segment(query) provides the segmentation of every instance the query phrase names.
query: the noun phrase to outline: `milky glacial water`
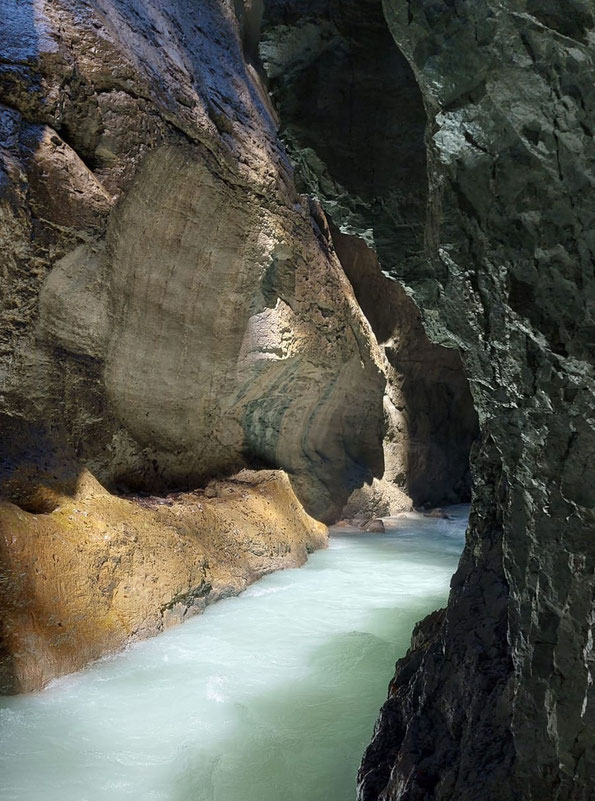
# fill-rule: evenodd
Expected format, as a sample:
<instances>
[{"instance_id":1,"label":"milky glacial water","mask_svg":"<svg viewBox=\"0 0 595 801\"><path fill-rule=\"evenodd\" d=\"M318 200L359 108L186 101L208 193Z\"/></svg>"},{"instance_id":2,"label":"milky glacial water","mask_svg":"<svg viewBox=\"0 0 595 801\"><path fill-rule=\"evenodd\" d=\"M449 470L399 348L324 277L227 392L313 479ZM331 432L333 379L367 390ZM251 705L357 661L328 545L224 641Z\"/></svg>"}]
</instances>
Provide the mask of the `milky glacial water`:
<instances>
[{"instance_id":1,"label":"milky glacial water","mask_svg":"<svg viewBox=\"0 0 595 801\"><path fill-rule=\"evenodd\" d=\"M450 579L462 550L468 507L450 507L454 520L436 520L415 516L397 521L385 535L358 534L332 537L329 549L313 554L305 567L266 576L239 596L214 604L203 615L76 674L56 681L44 691L30 696L0 699L0 800L5 801L354 801L356 771L397 660L407 650L414 622L446 601Z\"/></svg>"}]
</instances>

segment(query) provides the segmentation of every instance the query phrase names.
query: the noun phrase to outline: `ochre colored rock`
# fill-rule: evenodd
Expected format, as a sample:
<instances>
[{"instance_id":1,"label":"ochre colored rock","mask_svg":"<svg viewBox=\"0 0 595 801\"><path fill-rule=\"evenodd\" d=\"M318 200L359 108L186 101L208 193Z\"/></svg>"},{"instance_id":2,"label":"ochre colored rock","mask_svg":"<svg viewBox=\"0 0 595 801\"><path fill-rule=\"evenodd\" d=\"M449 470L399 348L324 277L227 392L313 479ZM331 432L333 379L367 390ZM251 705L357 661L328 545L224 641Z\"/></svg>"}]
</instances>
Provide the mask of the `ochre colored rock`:
<instances>
[{"instance_id":1,"label":"ochre colored rock","mask_svg":"<svg viewBox=\"0 0 595 801\"><path fill-rule=\"evenodd\" d=\"M385 480L374 479L371 484L366 484L352 493L342 512L346 519L359 517L365 519L375 516L381 516L385 517L397 515L402 512L409 511L413 508L411 499L395 484Z\"/></svg>"},{"instance_id":2,"label":"ochre colored rock","mask_svg":"<svg viewBox=\"0 0 595 801\"><path fill-rule=\"evenodd\" d=\"M86 471L80 473L73 496L64 498L52 512L32 514L7 501L0 502L0 605L1 609L0 693L38 690L54 677L79 669L92 660L120 648L130 641L150 636L198 612L217 599L238 593L259 577L273 570L301 565L310 551L326 545L327 527L306 515L294 494L287 475L279 471L243 472L228 481L212 485L216 498L200 492L179 493L169 497L141 496L123 498L110 494Z\"/></svg>"}]
</instances>

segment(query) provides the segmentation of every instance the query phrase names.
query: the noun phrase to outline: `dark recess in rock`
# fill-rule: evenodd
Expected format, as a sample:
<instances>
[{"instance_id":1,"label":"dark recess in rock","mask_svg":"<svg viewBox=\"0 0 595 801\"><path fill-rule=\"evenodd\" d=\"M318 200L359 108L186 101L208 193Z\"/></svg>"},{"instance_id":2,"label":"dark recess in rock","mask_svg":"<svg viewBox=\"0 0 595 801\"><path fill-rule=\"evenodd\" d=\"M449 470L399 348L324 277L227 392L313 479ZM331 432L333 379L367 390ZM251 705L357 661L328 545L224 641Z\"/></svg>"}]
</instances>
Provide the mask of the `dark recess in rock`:
<instances>
[{"instance_id":1,"label":"dark recess in rock","mask_svg":"<svg viewBox=\"0 0 595 801\"><path fill-rule=\"evenodd\" d=\"M301 173L339 226L374 245L383 269L400 280L415 301L431 341L459 348L479 417L481 441L473 459L475 490L467 547L444 614L420 624L410 654L401 662L361 769L359 797L364 801L543 801L591 801L595 784L595 696L593 686L593 600L595 588L595 487L594 275L593 138L595 107L593 4L589 0L533 2L512 0L384 1L388 26L415 75L427 115L426 145L428 202L422 245L416 253L388 236L386 206L362 202L360 184L347 182L339 159L315 157L308 148L318 110L299 109L309 126L292 117L301 71L308 77L308 91L313 94L326 75L335 43L344 44L336 18L344 8L360 14L362 38L370 16L379 20L379 4L330 3L271 2L265 17L269 25L261 51L281 113L290 112L284 131ZM290 52L278 44L290 40L288 24L301 45L281 72L270 52ZM351 155L355 165L370 159L372 137ZM348 125L343 138L326 138L326 152L349 141ZM376 172L394 175L394 159L387 160ZM296 132L303 136L304 152L296 145Z\"/></svg>"},{"instance_id":2,"label":"dark recess in rock","mask_svg":"<svg viewBox=\"0 0 595 801\"><path fill-rule=\"evenodd\" d=\"M387 380L394 385L393 399L404 419L403 430L387 436L402 439L406 452L404 473L387 476L401 485L417 505L453 503L470 500L469 450L478 433L476 413L457 348L444 348L429 341L414 302L395 281L383 274L389 266L400 277L413 270L419 275L426 261L423 255L428 183L425 142L426 112L413 72L390 34L379 0L307 3L296 0L269 0L266 4L260 52L281 122L281 135L295 164L298 184L318 198L329 218L335 247L360 304L386 354L391 367Z\"/></svg>"},{"instance_id":3,"label":"dark recess in rock","mask_svg":"<svg viewBox=\"0 0 595 801\"><path fill-rule=\"evenodd\" d=\"M379 0L331 0L309 3L298 0L267 0L265 10L260 52L281 122L280 133L296 165L298 185L317 196L328 215L343 232L361 235L377 250L389 248L395 264L404 275L412 263L416 265L423 246L427 186L424 138L426 118L421 95L410 67L389 33ZM374 219L373 231L368 224L371 213Z\"/></svg>"},{"instance_id":4,"label":"dark recess in rock","mask_svg":"<svg viewBox=\"0 0 595 801\"><path fill-rule=\"evenodd\" d=\"M431 343L425 332L419 311L400 283L383 275L376 255L361 238L343 234L332 224L331 229L337 254L362 308L389 362L388 380L392 401L398 404L404 422L403 429L393 435L395 439L394 447L403 452L404 472L399 481L416 506L469 502L471 497L470 449L478 434L478 420L458 350ZM385 442L385 451L390 451L390 444ZM390 426L386 437L391 438ZM389 476L395 481L399 476Z\"/></svg>"}]
</instances>

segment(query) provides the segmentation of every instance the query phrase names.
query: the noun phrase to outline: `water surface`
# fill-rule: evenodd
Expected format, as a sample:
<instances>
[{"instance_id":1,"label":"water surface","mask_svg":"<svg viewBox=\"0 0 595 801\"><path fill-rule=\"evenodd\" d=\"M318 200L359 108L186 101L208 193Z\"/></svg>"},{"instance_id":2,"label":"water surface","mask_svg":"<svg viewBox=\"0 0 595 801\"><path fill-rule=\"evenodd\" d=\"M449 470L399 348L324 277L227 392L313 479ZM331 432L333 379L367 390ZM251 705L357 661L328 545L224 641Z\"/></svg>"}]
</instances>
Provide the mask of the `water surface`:
<instances>
[{"instance_id":1,"label":"water surface","mask_svg":"<svg viewBox=\"0 0 595 801\"><path fill-rule=\"evenodd\" d=\"M238 597L219 602L202 615L77 674L57 681L44 691L30 696L0 699L0 800L5 801L353 801L356 769L370 737L396 659L406 652L414 622L446 601L449 582L463 545L467 507L450 507L454 520L401 519L384 535L358 534L332 537L329 549L312 554L306 567L268 575Z\"/></svg>"}]
</instances>

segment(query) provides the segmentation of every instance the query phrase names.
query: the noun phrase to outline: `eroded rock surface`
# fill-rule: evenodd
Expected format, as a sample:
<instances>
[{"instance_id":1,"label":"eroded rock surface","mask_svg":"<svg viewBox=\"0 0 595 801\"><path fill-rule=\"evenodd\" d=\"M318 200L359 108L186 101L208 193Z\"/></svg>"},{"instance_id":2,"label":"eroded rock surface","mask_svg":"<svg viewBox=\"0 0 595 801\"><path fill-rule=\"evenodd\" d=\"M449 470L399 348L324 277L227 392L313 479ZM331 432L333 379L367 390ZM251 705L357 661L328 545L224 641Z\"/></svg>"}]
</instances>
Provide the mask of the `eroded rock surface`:
<instances>
[{"instance_id":1,"label":"eroded rock surface","mask_svg":"<svg viewBox=\"0 0 595 801\"><path fill-rule=\"evenodd\" d=\"M458 350L432 343L426 335L419 310L402 285L383 274L377 256L362 238L341 233L335 226L331 226L333 241L339 258L362 309L371 325L385 358L386 387L384 401L386 428L383 446L385 470L381 480L391 512L378 508L376 514L389 515L412 508L394 501L396 492L401 491L417 506L469 502L471 495L470 450L478 435L478 419ZM362 488L354 491L350 500L357 503L363 494L371 494L365 483ZM371 486L378 487L379 480L375 479Z\"/></svg>"},{"instance_id":2,"label":"eroded rock surface","mask_svg":"<svg viewBox=\"0 0 595 801\"><path fill-rule=\"evenodd\" d=\"M359 775L359 798L365 800L458 799L588 801L595 785L592 625L595 558L593 496L594 475L593 286L593 11L591 3L458 2L447 4L394 2L385 3L392 32L414 69L429 113L428 144L431 201L426 231L428 267L418 275L402 275L389 250L379 252L383 265L404 279L423 310L426 327L436 341L452 339L460 346L480 420L483 441L474 458L475 493L466 549L453 583L448 608L419 625L409 654L399 665Z\"/></svg>"},{"instance_id":3,"label":"eroded rock surface","mask_svg":"<svg viewBox=\"0 0 595 801\"><path fill-rule=\"evenodd\" d=\"M325 221L296 190L266 92L253 65L260 4L213 0L198 4L119 0L8 0L0 18L0 244L2 248L0 344L0 473L3 603L7 627L1 647L8 673L3 687L27 689L164 625L162 610L209 584L208 597L237 589L267 570L300 562L305 548L322 544L320 530L287 494L272 517L259 489L245 488L245 511L233 504L201 515L190 500L168 510L141 510L113 493L188 491L247 466L284 468L302 503L320 519L336 519L351 490L383 473L384 375L381 353L329 241ZM97 482L91 499L79 497L80 477L88 474ZM178 510L184 521L184 545L178 548ZM98 536L103 531L118 544L115 550Z\"/></svg>"},{"instance_id":4,"label":"eroded rock surface","mask_svg":"<svg viewBox=\"0 0 595 801\"><path fill-rule=\"evenodd\" d=\"M252 464L286 468L303 503L320 518L335 518L352 489L382 473L383 395L385 381L374 337L306 199L297 194L261 81L246 56L258 21L258 4L210 1L189 9L184 3L106 2L96 3L49 0L41 3L10 2L3 18L0 81L2 159L2 247L8 258L3 273L2 412L42 424L65 438L81 460L106 486L160 491L197 484Z\"/></svg>"},{"instance_id":5,"label":"eroded rock surface","mask_svg":"<svg viewBox=\"0 0 595 801\"><path fill-rule=\"evenodd\" d=\"M38 690L54 677L82 668L88 662L140 638L148 637L203 610L207 604L241 591L253 581L272 570L300 566L308 553L326 544L326 527L308 516L294 494L287 475L279 471L243 471L229 480L211 483L207 492L178 493L164 497L147 496L117 497L107 492L85 469L78 474L71 496L55 492L56 507L51 511L33 513L7 501L0 501L0 556L3 570L0 592L2 647L0 654L0 693Z\"/></svg>"},{"instance_id":6,"label":"eroded rock surface","mask_svg":"<svg viewBox=\"0 0 595 801\"><path fill-rule=\"evenodd\" d=\"M595 560L593 545L593 217L591 205L593 140L593 11L589 1L386 0L387 27L379 0L280 0L269 3L263 55L303 189L312 189L343 234L362 239L421 312L431 358L446 348L459 351L479 418L481 441L474 454L475 490L467 549L453 583L449 607L419 625L410 654L400 664L358 779L361 801L589 800L594 783L593 608ZM254 56L261 3L206 0L198 6L180 2L13 0L2 15L0 237L4 254L0 339L2 462L10 566L17 541L37 582L27 551L39 526L51 543L66 508L74 510L83 465L112 489L153 491L196 484L254 462L284 466L309 510L332 520L353 488L401 468L386 458L386 375L392 347L380 350L336 256L319 205L296 192ZM138 512L154 534L158 510L111 498L95 485L88 510L94 537L112 514ZM121 643L142 623L131 615L131 626L113 623L104 642L91 638L87 659ZM201 586L204 576L187 576L162 589L156 610ZM170 506L185 520L194 498ZM53 627L54 594L40 619ZM159 629L164 615L146 612L149 628ZM157 545L151 538L143 557L150 566ZM391 321L381 309L374 330ZM406 362L406 344L392 358ZM179 529L167 517L167 538Z\"/></svg>"},{"instance_id":7,"label":"eroded rock surface","mask_svg":"<svg viewBox=\"0 0 595 801\"><path fill-rule=\"evenodd\" d=\"M383 273L377 254L390 252L391 262L399 265L399 276L413 269L417 274L424 263L424 229L428 187L424 135L427 116L413 72L391 36L379 1L306 3L299 0L269 0L265 5L264 27L260 51L280 118L280 131L296 167L298 184L317 197L331 221L330 228L336 252L384 354L387 385L384 402L386 427L384 443L385 471L381 478L389 493L375 513L387 514L383 507L394 506L389 486L394 484L421 506L469 501L471 488L469 452L478 432L477 416L457 349L428 341L415 302L400 285ZM379 495L378 483L373 493L367 485L355 491L353 502Z\"/></svg>"}]
</instances>

